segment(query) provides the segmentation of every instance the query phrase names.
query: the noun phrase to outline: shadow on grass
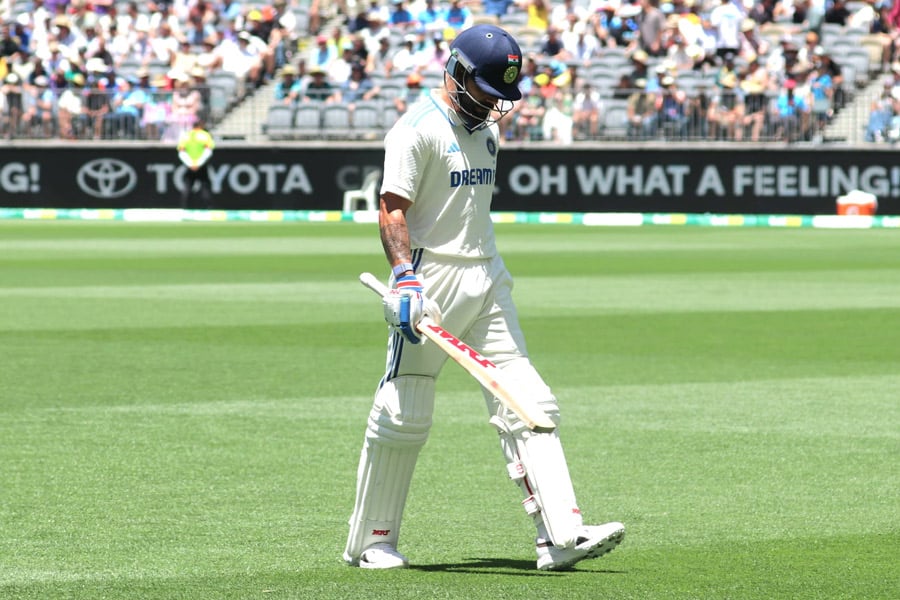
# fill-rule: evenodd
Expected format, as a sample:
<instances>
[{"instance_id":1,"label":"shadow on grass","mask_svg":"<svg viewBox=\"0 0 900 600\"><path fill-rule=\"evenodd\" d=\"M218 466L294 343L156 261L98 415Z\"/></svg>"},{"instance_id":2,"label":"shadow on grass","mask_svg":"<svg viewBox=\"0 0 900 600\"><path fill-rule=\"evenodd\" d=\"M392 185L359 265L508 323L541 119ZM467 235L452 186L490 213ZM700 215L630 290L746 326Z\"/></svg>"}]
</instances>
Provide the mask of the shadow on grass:
<instances>
[{"instance_id":1,"label":"shadow on grass","mask_svg":"<svg viewBox=\"0 0 900 600\"><path fill-rule=\"evenodd\" d=\"M424 565L410 565L409 569L427 572L452 572L478 574L489 574L494 575L501 574L525 576L559 576L564 574L578 571L585 572L615 574L623 574L625 571L615 570L600 570L577 568L587 566L589 562L582 563L565 571L537 571L533 560L518 560L499 558L468 558L461 562Z\"/></svg>"}]
</instances>

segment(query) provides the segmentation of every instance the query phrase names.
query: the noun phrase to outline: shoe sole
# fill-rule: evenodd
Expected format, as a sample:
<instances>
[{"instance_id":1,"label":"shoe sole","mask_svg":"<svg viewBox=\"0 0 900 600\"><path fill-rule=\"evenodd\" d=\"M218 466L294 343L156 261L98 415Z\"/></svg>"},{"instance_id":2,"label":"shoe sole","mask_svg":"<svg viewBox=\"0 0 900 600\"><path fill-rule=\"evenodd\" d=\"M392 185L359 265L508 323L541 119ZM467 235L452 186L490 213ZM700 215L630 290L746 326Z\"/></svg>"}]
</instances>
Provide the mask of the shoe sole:
<instances>
[{"instance_id":1,"label":"shoe sole","mask_svg":"<svg viewBox=\"0 0 900 600\"><path fill-rule=\"evenodd\" d=\"M552 571L565 570L584 560L602 557L612 551L623 541L625 534L625 529L620 529L605 538L601 539L596 545L591 548L582 556L577 556L567 561L544 566L539 570Z\"/></svg>"}]
</instances>

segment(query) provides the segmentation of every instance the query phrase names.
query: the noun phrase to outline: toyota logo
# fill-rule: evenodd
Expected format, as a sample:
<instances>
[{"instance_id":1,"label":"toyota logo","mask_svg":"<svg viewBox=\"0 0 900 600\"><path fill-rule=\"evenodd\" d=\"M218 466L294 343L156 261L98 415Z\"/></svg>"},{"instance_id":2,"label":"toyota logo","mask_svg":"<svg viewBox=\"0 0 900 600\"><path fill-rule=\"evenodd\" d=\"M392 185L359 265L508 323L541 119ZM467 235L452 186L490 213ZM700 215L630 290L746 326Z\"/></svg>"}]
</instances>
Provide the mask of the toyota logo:
<instances>
[{"instance_id":1,"label":"toyota logo","mask_svg":"<svg viewBox=\"0 0 900 600\"><path fill-rule=\"evenodd\" d=\"M80 189L87 194L94 197L104 199L118 198L124 196L133 190L137 183L137 175L134 169L127 163L117 159L107 158L93 160L83 165L79 170L76 177Z\"/></svg>"}]
</instances>

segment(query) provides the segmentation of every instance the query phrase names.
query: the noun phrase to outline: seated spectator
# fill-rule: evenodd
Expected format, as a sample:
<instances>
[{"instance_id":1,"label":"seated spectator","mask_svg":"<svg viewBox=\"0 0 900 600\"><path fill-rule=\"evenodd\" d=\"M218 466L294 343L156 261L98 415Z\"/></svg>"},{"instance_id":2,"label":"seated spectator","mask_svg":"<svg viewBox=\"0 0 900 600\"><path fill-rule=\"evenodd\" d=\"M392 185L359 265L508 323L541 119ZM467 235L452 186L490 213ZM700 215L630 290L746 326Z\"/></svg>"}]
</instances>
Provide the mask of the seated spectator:
<instances>
[{"instance_id":1,"label":"seated spectator","mask_svg":"<svg viewBox=\"0 0 900 600\"><path fill-rule=\"evenodd\" d=\"M252 36L246 32L239 32L237 42L225 40L220 44L222 51L222 70L233 73L242 84L253 86L262 81L264 70L263 60L257 47L251 43Z\"/></svg>"},{"instance_id":2,"label":"seated spectator","mask_svg":"<svg viewBox=\"0 0 900 600\"><path fill-rule=\"evenodd\" d=\"M864 140L868 142L885 142L888 138L894 117L900 113L900 87L894 87L893 81L889 80L884 82L880 97L872 103L866 127Z\"/></svg>"},{"instance_id":3,"label":"seated spectator","mask_svg":"<svg viewBox=\"0 0 900 600\"><path fill-rule=\"evenodd\" d=\"M0 128L8 139L18 136L23 114L23 102L24 90L21 78L15 72L10 72L6 76L0 89L0 93L3 99L3 107L2 122L0 122Z\"/></svg>"},{"instance_id":4,"label":"seated spectator","mask_svg":"<svg viewBox=\"0 0 900 600\"><path fill-rule=\"evenodd\" d=\"M631 139L648 139L654 137L657 131L658 113L655 94L647 93L647 79L640 79L634 82L635 87L628 99L626 111L628 123L627 136Z\"/></svg>"},{"instance_id":5,"label":"seated spectator","mask_svg":"<svg viewBox=\"0 0 900 600\"><path fill-rule=\"evenodd\" d=\"M750 141L759 141L765 124L768 105L768 99L766 93L769 88L769 79L768 72L760 64L757 56L751 54L746 71L742 74L740 85L744 95L745 114L743 120L743 127L750 126Z\"/></svg>"},{"instance_id":6,"label":"seated spectator","mask_svg":"<svg viewBox=\"0 0 900 600\"><path fill-rule=\"evenodd\" d=\"M326 103L335 101L337 97L337 91L327 78L324 70L320 67L313 67L309 72L309 79L304 86L302 98L303 102L322 102Z\"/></svg>"},{"instance_id":7,"label":"seated spectator","mask_svg":"<svg viewBox=\"0 0 900 600\"><path fill-rule=\"evenodd\" d=\"M315 40L315 44L309 51L306 61L307 67L312 68L318 67L327 71L332 63L339 58L341 46L337 46L329 43L329 38L325 35L319 34Z\"/></svg>"},{"instance_id":8,"label":"seated spectator","mask_svg":"<svg viewBox=\"0 0 900 600\"><path fill-rule=\"evenodd\" d=\"M722 75L717 84L716 90L710 100L709 113L709 137L715 141L721 139L739 141L743 140L745 108L743 95L738 86L738 78L735 72L729 71Z\"/></svg>"},{"instance_id":9,"label":"seated spectator","mask_svg":"<svg viewBox=\"0 0 900 600\"><path fill-rule=\"evenodd\" d=\"M392 29L408 30L415 26L416 22L412 14L405 5L404 0L391 0L392 7L390 11L387 23L388 27Z\"/></svg>"},{"instance_id":10,"label":"seated spectator","mask_svg":"<svg viewBox=\"0 0 900 600\"><path fill-rule=\"evenodd\" d=\"M56 118L56 95L50 87L49 77L43 74L36 77L29 95L31 99L23 116L23 122L29 126L35 125L40 127L41 137L46 138L52 137L54 125Z\"/></svg>"},{"instance_id":11,"label":"seated spectator","mask_svg":"<svg viewBox=\"0 0 900 600\"><path fill-rule=\"evenodd\" d=\"M542 127L543 118L546 111L544 98L540 91L540 87L536 85L516 104L513 115L514 119L514 127L510 129L507 137L518 140L540 140L543 134Z\"/></svg>"},{"instance_id":12,"label":"seated spectator","mask_svg":"<svg viewBox=\"0 0 900 600\"><path fill-rule=\"evenodd\" d=\"M444 21L444 11L439 5L438 0L424 0L424 7L419 10L415 15L415 19L418 25L419 30L426 33L437 30L441 30L447 25Z\"/></svg>"},{"instance_id":13,"label":"seated spectator","mask_svg":"<svg viewBox=\"0 0 900 600\"><path fill-rule=\"evenodd\" d=\"M546 109L541 124L542 139L545 140L558 142L565 145L570 145L573 141L573 121L571 113L571 109L568 105L567 96L561 90L556 92L554 96L548 99L546 105Z\"/></svg>"},{"instance_id":14,"label":"seated spectator","mask_svg":"<svg viewBox=\"0 0 900 600\"><path fill-rule=\"evenodd\" d=\"M112 96L110 110L103 118L103 139L136 139L143 108L145 102L143 92L139 87L135 88L130 81L122 79Z\"/></svg>"},{"instance_id":15,"label":"seated spectator","mask_svg":"<svg viewBox=\"0 0 900 600\"><path fill-rule=\"evenodd\" d=\"M177 141L181 135L190 130L198 118L202 103L201 97L198 91L191 88L191 80L188 74L181 72L170 73L170 78L174 81L175 89L171 99L171 111L165 139L169 141Z\"/></svg>"},{"instance_id":16,"label":"seated spectator","mask_svg":"<svg viewBox=\"0 0 900 600\"><path fill-rule=\"evenodd\" d=\"M448 27L458 32L468 28L473 24L474 17L471 10L465 6L464 0L450 0L450 4L444 13L443 20Z\"/></svg>"},{"instance_id":17,"label":"seated spectator","mask_svg":"<svg viewBox=\"0 0 900 600\"><path fill-rule=\"evenodd\" d=\"M300 100L302 92L302 83L298 76L298 71L293 65L285 65L281 70L281 79L274 84L274 99L276 103L292 106L298 104Z\"/></svg>"},{"instance_id":18,"label":"seated spectator","mask_svg":"<svg viewBox=\"0 0 900 600\"><path fill-rule=\"evenodd\" d=\"M600 56L601 48L596 36L588 34L587 26L583 21L579 21L574 25L570 31L563 34L564 51L569 58L587 66L595 59Z\"/></svg>"},{"instance_id":19,"label":"seated spectator","mask_svg":"<svg viewBox=\"0 0 900 600\"><path fill-rule=\"evenodd\" d=\"M667 138L682 139L686 138L688 131L688 119L689 107L687 95L684 91L677 88L676 79L670 75L665 75L661 80L661 92L657 100L659 107L658 125Z\"/></svg>"},{"instance_id":20,"label":"seated spectator","mask_svg":"<svg viewBox=\"0 0 900 600\"><path fill-rule=\"evenodd\" d=\"M780 92L776 101L774 118L776 139L790 142L804 139L808 127L810 108L806 99L802 94L796 94L797 82L793 79L787 79L784 83L783 88Z\"/></svg>"},{"instance_id":21,"label":"seated spectator","mask_svg":"<svg viewBox=\"0 0 900 600\"><path fill-rule=\"evenodd\" d=\"M103 132L103 119L110 111L111 92L113 88L108 79L106 74L89 68L88 89L84 102L83 113L92 130L93 139L101 139Z\"/></svg>"},{"instance_id":22,"label":"seated spectator","mask_svg":"<svg viewBox=\"0 0 900 600\"><path fill-rule=\"evenodd\" d=\"M59 97L57 105L61 138L72 140L80 136L85 127L84 87L86 82L85 76L80 73L75 73L67 80L63 80L66 85Z\"/></svg>"},{"instance_id":23,"label":"seated spectator","mask_svg":"<svg viewBox=\"0 0 900 600\"><path fill-rule=\"evenodd\" d=\"M359 63L354 63L351 68L351 75L338 89L337 101L347 104L351 111L357 102L372 100L377 97L380 92L380 86L376 85L366 72L363 64Z\"/></svg>"},{"instance_id":24,"label":"seated spectator","mask_svg":"<svg viewBox=\"0 0 900 600\"><path fill-rule=\"evenodd\" d=\"M510 8L514 6L514 0L482 0L482 13L485 15L494 19L496 24L500 24L503 18L510 12Z\"/></svg>"},{"instance_id":25,"label":"seated spectator","mask_svg":"<svg viewBox=\"0 0 900 600\"><path fill-rule=\"evenodd\" d=\"M405 87L402 93L397 96L393 99L393 103L399 115L403 114L415 103L429 94L422 84L423 80L421 75L417 73L411 73L407 76Z\"/></svg>"},{"instance_id":26,"label":"seated spectator","mask_svg":"<svg viewBox=\"0 0 900 600\"><path fill-rule=\"evenodd\" d=\"M574 139L596 139L600 133L600 118L603 108L603 104L599 92L586 80L573 99L573 112L572 117L573 133Z\"/></svg>"}]
</instances>

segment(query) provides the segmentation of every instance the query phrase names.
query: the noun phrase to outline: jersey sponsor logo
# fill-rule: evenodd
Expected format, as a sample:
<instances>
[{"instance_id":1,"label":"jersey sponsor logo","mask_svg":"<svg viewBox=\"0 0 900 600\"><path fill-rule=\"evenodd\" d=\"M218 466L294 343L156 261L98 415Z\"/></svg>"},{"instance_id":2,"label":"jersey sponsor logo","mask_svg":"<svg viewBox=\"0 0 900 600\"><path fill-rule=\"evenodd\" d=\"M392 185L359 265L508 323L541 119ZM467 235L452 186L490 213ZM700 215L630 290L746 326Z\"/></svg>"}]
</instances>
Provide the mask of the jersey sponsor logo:
<instances>
[{"instance_id":1,"label":"jersey sponsor logo","mask_svg":"<svg viewBox=\"0 0 900 600\"><path fill-rule=\"evenodd\" d=\"M450 184L451 188L455 188L463 186L488 185L494 185L496 169L488 168L475 168L473 169L450 171Z\"/></svg>"}]
</instances>

